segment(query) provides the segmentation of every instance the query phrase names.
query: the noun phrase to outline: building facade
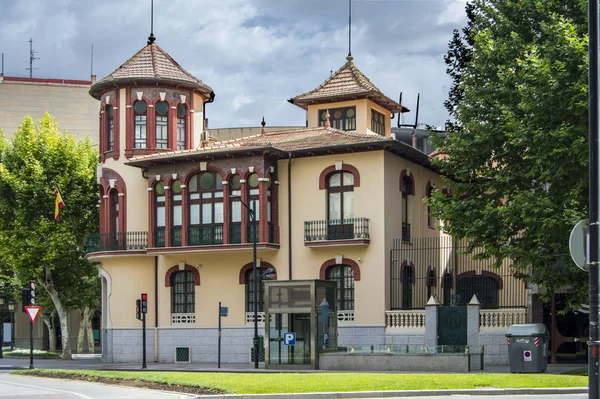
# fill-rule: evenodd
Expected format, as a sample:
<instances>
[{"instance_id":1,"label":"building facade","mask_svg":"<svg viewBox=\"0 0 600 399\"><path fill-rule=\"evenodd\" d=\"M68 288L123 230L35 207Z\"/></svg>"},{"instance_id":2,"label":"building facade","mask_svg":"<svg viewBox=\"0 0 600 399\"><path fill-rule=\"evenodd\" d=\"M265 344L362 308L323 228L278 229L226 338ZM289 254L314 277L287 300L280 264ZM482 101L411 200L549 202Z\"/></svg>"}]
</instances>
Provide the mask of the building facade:
<instances>
[{"instance_id":1,"label":"building facade","mask_svg":"<svg viewBox=\"0 0 600 399\"><path fill-rule=\"evenodd\" d=\"M278 280L336 280L340 346L433 344L426 338L425 303L448 305L453 294L455 299L460 277L487 276L498 284L460 291L465 295L515 287L516 281L470 263L459 277L449 248L438 251L426 261L418 260L416 239L440 240L439 222L430 217L423 201L435 188L443 189L442 179L425 153L392 137L391 118L409 110L383 94L354 64L352 57L317 88L288 100L306 111L308 127L260 132L246 137L217 141L204 131L204 110L216 96L210 87L184 70L152 40L113 73L93 84L89 93L100 102L100 162L97 173L101 196L100 234L88 239L88 257L98 262L102 284L102 328L103 358L110 362L142 361L141 324L135 314L135 304L141 293L148 293L147 334L147 357L159 362L174 362L183 348L192 362L217 362L219 303L229 308L228 316L222 319L223 362L250 362L255 309L264 335L263 284L258 284L257 303L253 301L253 243L257 249L257 266L260 274L272 267ZM506 363L504 332L510 321L503 318L500 300L489 307L494 320L476 331L478 343L495 347L486 358L487 363ZM524 303L518 303L518 314L525 316Z\"/></svg>"}]
</instances>

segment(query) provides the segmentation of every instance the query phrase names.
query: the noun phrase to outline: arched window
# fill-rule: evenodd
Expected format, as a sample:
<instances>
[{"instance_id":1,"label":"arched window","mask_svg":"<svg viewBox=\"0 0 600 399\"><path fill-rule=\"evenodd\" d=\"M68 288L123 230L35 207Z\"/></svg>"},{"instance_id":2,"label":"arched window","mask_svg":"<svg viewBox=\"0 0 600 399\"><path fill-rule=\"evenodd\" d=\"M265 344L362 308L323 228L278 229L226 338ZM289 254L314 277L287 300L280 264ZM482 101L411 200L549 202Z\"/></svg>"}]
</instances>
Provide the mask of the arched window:
<instances>
[{"instance_id":1,"label":"arched window","mask_svg":"<svg viewBox=\"0 0 600 399\"><path fill-rule=\"evenodd\" d=\"M202 245L223 244L223 184L221 176L218 173L206 171L192 176L188 182L189 202L189 245Z\"/></svg>"},{"instance_id":2,"label":"arched window","mask_svg":"<svg viewBox=\"0 0 600 399\"><path fill-rule=\"evenodd\" d=\"M403 294L402 305L403 309L412 309L412 303L414 278L414 274L413 267L408 265L403 266L402 276Z\"/></svg>"},{"instance_id":3,"label":"arched window","mask_svg":"<svg viewBox=\"0 0 600 399\"><path fill-rule=\"evenodd\" d=\"M147 118L147 106L146 102L142 101L136 101L133 106L134 110L134 126L135 130L134 143L134 148L146 148L147 146L146 138Z\"/></svg>"},{"instance_id":4,"label":"arched window","mask_svg":"<svg viewBox=\"0 0 600 399\"><path fill-rule=\"evenodd\" d=\"M347 265L334 265L327 268L325 278L329 281L335 281L337 285L336 299L337 303L337 310L354 310L354 271L352 267Z\"/></svg>"},{"instance_id":5,"label":"arched window","mask_svg":"<svg viewBox=\"0 0 600 399\"><path fill-rule=\"evenodd\" d=\"M432 209L430 205L428 203L427 208L427 223L428 227L434 227L434 219L432 215ZM433 196L432 195L434 188L432 185L428 184L426 194L428 199L429 199Z\"/></svg>"},{"instance_id":6,"label":"arched window","mask_svg":"<svg viewBox=\"0 0 600 399\"><path fill-rule=\"evenodd\" d=\"M171 302L172 306L171 311L173 313L195 313L195 286L193 273L189 271L179 271L171 274Z\"/></svg>"},{"instance_id":7,"label":"arched window","mask_svg":"<svg viewBox=\"0 0 600 399\"><path fill-rule=\"evenodd\" d=\"M251 217L248 225L247 234L247 242L254 242L254 233L256 230L256 240L258 241L259 237L258 236L259 227L258 226L260 218L259 197L259 179L258 174L253 173L248 176L247 181L248 197L248 206L253 210L255 218L256 228L254 228Z\"/></svg>"},{"instance_id":8,"label":"arched window","mask_svg":"<svg viewBox=\"0 0 600 399\"><path fill-rule=\"evenodd\" d=\"M178 104L177 109L177 150L184 150L186 147L186 118L187 110L185 104Z\"/></svg>"},{"instance_id":9,"label":"arched window","mask_svg":"<svg viewBox=\"0 0 600 399\"><path fill-rule=\"evenodd\" d=\"M246 299L246 312L254 312L254 278L253 269L251 268L246 271L245 279L246 283L245 287ZM268 268L258 267L257 270L258 283L257 286L257 304L258 302L257 312L264 312L264 288L263 279L261 278L265 273Z\"/></svg>"},{"instance_id":10,"label":"arched window","mask_svg":"<svg viewBox=\"0 0 600 399\"><path fill-rule=\"evenodd\" d=\"M169 107L167 102L163 101L156 102L155 109L156 114L155 118L156 140L155 148L168 148L168 115Z\"/></svg>"},{"instance_id":11,"label":"arched window","mask_svg":"<svg viewBox=\"0 0 600 399\"><path fill-rule=\"evenodd\" d=\"M436 274L434 269L430 268L428 272L427 279L427 296L426 301L428 301L431 296L434 295L436 286Z\"/></svg>"},{"instance_id":12,"label":"arched window","mask_svg":"<svg viewBox=\"0 0 600 399\"><path fill-rule=\"evenodd\" d=\"M487 309L494 308L498 308L499 302L499 284L498 280L491 276L487 275L472 275L468 276L459 276L457 279L457 292L463 302L468 303L475 294L477 295L482 304L482 308Z\"/></svg>"},{"instance_id":13,"label":"arched window","mask_svg":"<svg viewBox=\"0 0 600 399\"><path fill-rule=\"evenodd\" d=\"M109 235L110 249L118 249L119 241L119 214L118 191L115 189L111 189L109 196L109 220L108 231Z\"/></svg>"},{"instance_id":14,"label":"arched window","mask_svg":"<svg viewBox=\"0 0 600 399\"><path fill-rule=\"evenodd\" d=\"M182 246L182 189L180 180L176 180L172 182L170 191L171 197L171 212L172 216L171 221L171 246Z\"/></svg>"},{"instance_id":15,"label":"arched window","mask_svg":"<svg viewBox=\"0 0 600 399\"><path fill-rule=\"evenodd\" d=\"M452 275L448 272L446 272L443 277L442 283L443 291L443 305L448 306L452 305L451 304L451 297L453 281Z\"/></svg>"},{"instance_id":16,"label":"arched window","mask_svg":"<svg viewBox=\"0 0 600 399\"><path fill-rule=\"evenodd\" d=\"M328 176L327 183L328 207L328 240L353 238L354 225L353 204L354 197L353 193L354 187L354 177L352 173L348 172L335 172Z\"/></svg>"},{"instance_id":17,"label":"arched window","mask_svg":"<svg viewBox=\"0 0 600 399\"><path fill-rule=\"evenodd\" d=\"M155 247L165 247L165 224L166 220L165 203L166 198L165 195L165 189L164 182L160 181L155 184L154 190L155 198L155 222L154 243Z\"/></svg>"},{"instance_id":18,"label":"arched window","mask_svg":"<svg viewBox=\"0 0 600 399\"><path fill-rule=\"evenodd\" d=\"M411 232L409 220L409 216L408 195L414 195L414 190L413 181L408 175L404 175L401 181L402 203L402 241L409 242L411 236Z\"/></svg>"},{"instance_id":19,"label":"arched window","mask_svg":"<svg viewBox=\"0 0 600 399\"><path fill-rule=\"evenodd\" d=\"M229 180L229 186L231 195L230 206L231 221L230 228L230 243L234 244L241 243L241 222L242 218L241 189L241 179L239 175L232 175Z\"/></svg>"},{"instance_id":20,"label":"arched window","mask_svg":"<svg viewBox=\"0 0 600 399\"><path fill-rule=\"evenodd\" d=\"M107 105L106 108L106 146L106 151L113 151L114 147L114 113L112 105Z\"/></svg>"}]
</instances>

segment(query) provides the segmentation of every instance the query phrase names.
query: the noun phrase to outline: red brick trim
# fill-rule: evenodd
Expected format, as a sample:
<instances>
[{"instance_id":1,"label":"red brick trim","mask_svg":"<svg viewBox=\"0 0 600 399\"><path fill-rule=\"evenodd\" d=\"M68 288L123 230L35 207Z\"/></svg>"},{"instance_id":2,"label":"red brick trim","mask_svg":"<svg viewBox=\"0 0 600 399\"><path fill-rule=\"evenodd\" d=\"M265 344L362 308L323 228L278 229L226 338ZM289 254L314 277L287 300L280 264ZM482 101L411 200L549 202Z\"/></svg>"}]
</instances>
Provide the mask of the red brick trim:
<instances>
[{"instance_id":1,"label":"red brick trim","mask_svg":"<svg viewBox=\"0 0 600 399\"><path fill-rule=\"evenodd\" d=\"M239 278L239 284L246 284L246 277L247 271L252 269L253 268L253 264L252 262L245 265L240 269ZM277 274L277 271L275 267L269 263L267 262L261 261L258 269L261 270L265 270L271 268L275 269L275 271ZM277 280L277 275L276 273L275 276L270 280Z\"/></svg>"},{"instance_id":2,"label":"red brick trim","mask_svg":"<svg viewBox=\"0 0 600 399\"><path fill-rule=\"evenodd\" d=\"M495 273L487 271L482 271L480 275L482 276L489 277L497 281L499 289L503 289L503 282L502 278ZM477 276L476 272L474 271L470 271L459 274L457 277L457 283L464 277L470 277ZM470 301L470 298L466 299Z\"/></svg>"},{"instance_id":3,"label":"red brick trim","mask_svg":"<svg viewBox=\"0 0 600 399\"><path fill-rule=\"evenodd\" d=\"M168 270L165 275L165 287L170 287L171 285L171 279L173 274L179 271L180 271L179 265L175 265ZM195 286L200 286L200 275L198 269L190 265L186 264L184 270L187 271L191 272L194 276L194 282Z\"/></svg>"},{"instance_id":4,"label":"red brick trim","mask_svg":"<svg viewBox=\"0 0 600 399\"><path fill-rule=\"evenodd\" d=\"M354 281L360 281L360 269L358 264L354 261L348 258L344 257L339 265L346 265L352 267L354 274ZM326 279L326 272L329 267L338 265L335 259L330 259L324 262L320 268L319 277L322 281Z\"/></svg>"},{"instance_id":5,"label":"red brick trim","mask_svg":"<svg viewBox=\"0 0 600 399\"><path fill-rule=\"evenodd\" d=\"M326 189L327 185L326 179L328 175L332 173L337 171L335 165L331 165L322 171L319 177L319 189ZM354 177L354 187L360 187L360 176L359 172L357 168L351 165L347 164L342 164L342 171L344 171L352 173Z\"/></svg>"},{"instance_id":6,"label":"red brick trim","mask_svg":"<svg viewBox=\"0 0 600 399\"><path fill-rule=\"evenodd\" d=\"M62 84L83 85L90 86L93 82L86 80L81 80L59 79L52 79L36 78L14 77L3 77L4 81L9 82L17 82L34 83L57 84Z\"/></svg>"},{"instance_id":7,"label":"red brick trim","mask_svg":"<svg viewBox=\"0 0 600 399\"><path fill-rule=\"evenodd\" d=\"M121 232L127 232L127 217L126 219L127 212L127 198L125 181L119 173L112 169L103 167L101 171L112 174L116 177L116 181L112 190L116 190L120 194L124 194L118 196L119 206L119 228ZM110 201L110 194L111 188L109 179L101 175L100 180L100 184L102 187L102 195L101 200L104 205L100 207L100 219L101 223L100 228L100 233L108 233L109 214L111 207L108 203L104 204L105 201ZM105 194L109 198L103 198Z\"/></svg>"}]
</instances>

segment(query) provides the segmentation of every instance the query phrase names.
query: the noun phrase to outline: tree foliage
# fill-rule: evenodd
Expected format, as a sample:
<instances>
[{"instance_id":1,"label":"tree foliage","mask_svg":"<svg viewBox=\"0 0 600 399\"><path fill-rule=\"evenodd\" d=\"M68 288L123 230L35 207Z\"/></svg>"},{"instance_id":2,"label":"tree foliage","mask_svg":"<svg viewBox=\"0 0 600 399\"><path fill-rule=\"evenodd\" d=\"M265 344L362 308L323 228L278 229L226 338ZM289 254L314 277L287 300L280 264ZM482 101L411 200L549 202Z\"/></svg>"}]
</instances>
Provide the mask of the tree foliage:
<instances>
[{"instance_id":1,"label":"tree foliage","mask_svg":"<svg viewBox=\"0 0 600 399\"><path fill-rule=\"evenodd\" d=\"M30 280L36 281L49 295L59 316L63 335L63 357L70 358L70 345L68 341L68 310L88 305L89 298L78 293L88 290L86 283L95 279L97 271L94 265L86 259L83 243L85 235L98 229L98 200L95 175L97 155L89 139L76 141L74 136L60 132L56 122L47 114L37 125L27 116L12 138L0 137L0 259L5 270L9 270L22 287ZM56 186L60 188L65 204L60 222L54 221L55 193Z\"/></svg>"},{"instance_id":2,"label":"tree foliage","mask_svg":"<svg viewBox=\"0 0 600 399\"><path fill-rule=\"evenodd\" d=\"M588 204L588 176L587 3L583 0L473 0L467 7L468 24L461 34L455 31L446 60L453 85L446 105L454 118L453 125L446 138L437 138L442 156L436 162L446 176L449 194L436 193L430 202L438 218L448 221L443 228L456 238L468 238L474 247L483 247L483 257L511 260L519 271L529 276L529 280L546 288L547 293L569 289L574 303L586 301L588 276L573 264L569 255L568 243L570 231L577 221L586 217Z\"/></svg>"}]
</instances>

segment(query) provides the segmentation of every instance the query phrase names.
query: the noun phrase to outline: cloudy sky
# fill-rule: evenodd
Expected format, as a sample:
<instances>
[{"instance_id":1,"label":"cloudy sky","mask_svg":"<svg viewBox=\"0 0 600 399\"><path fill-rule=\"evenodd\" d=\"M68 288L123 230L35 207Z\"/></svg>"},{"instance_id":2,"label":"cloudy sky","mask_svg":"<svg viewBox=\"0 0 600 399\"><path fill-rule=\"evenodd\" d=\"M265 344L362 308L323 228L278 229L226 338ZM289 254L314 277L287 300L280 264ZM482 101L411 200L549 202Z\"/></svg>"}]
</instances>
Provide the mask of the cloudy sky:
<instances>
[{"instance_id":1,"label":"cloudy sky","mask_svg":"<svg viewBox=\"0 0 600 399\"><path fill-rule=\"evenodd\" d=\"M154 0L154 31L158 44L187 70L214 89L217 99L206 108L210 127L258 126L263 115L269 126L304 125L305 112L287 102L289 98L313 89L344 64L348 49L348 0ZM29 38L39 59L34 62L33 76L43 78L90 79L91 46L94 46L93 72L100 78L113 71L145 45L150 29L150 0L0 0L0 52L4 53L4 76L29 76ZM466 22L464 9L466 0L352 0L352 53L355 65L390 98L396 99L403 91L403 104L412 110L404 118L403 123L414 123L417 92L421 94L419 122L441 126L447 117L443 104L450 82L445 72L444 55L453 30L462 28Z\"/></svg>"}]
</instances>

